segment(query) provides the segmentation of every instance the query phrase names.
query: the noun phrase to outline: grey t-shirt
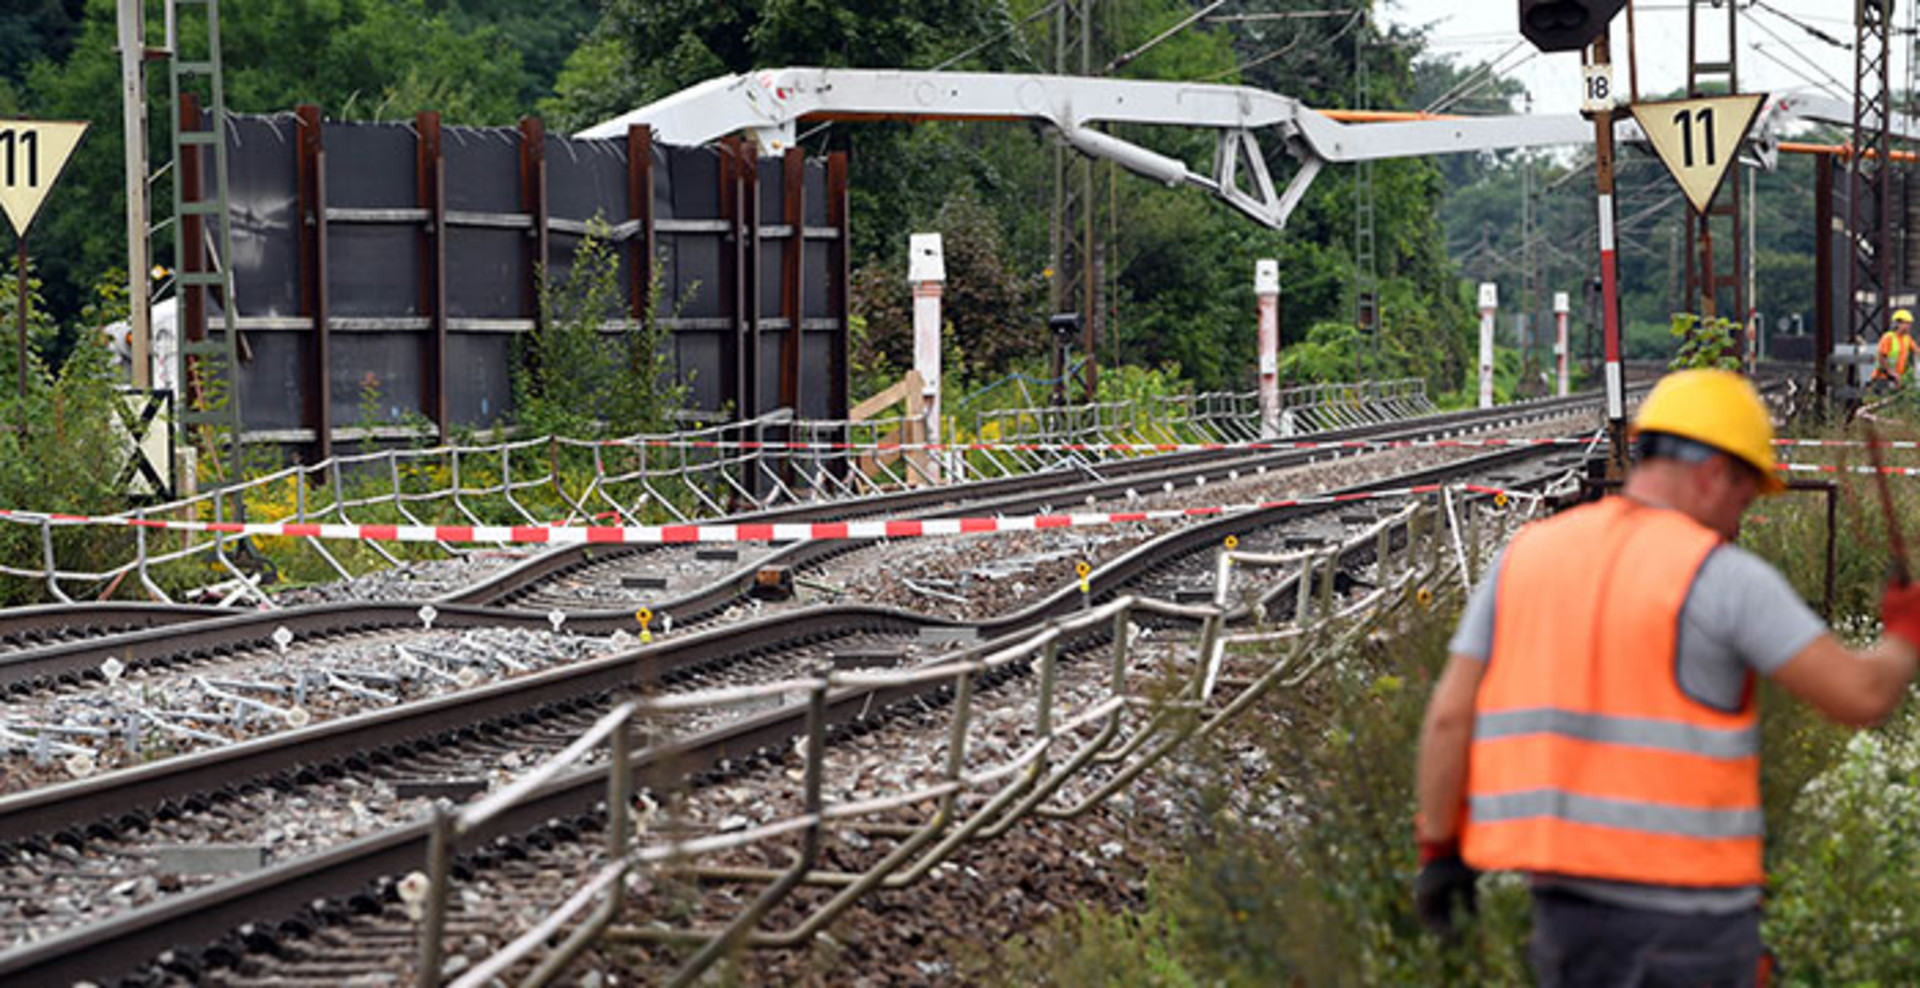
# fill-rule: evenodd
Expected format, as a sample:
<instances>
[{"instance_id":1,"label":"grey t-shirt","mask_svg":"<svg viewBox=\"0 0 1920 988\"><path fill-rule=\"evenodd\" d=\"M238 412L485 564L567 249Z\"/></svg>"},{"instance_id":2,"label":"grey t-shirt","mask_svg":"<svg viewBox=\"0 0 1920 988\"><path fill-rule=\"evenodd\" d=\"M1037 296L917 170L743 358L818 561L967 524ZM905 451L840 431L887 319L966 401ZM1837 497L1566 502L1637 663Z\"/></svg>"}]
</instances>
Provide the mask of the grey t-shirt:
<instances>
[{"instance_id":1,"label":"grey t-shirt","mask_svg":"<svg viewBox=\"0 0 1920 988\"><path fill-rule=\"evenodd\" d=\"M1704 704L1724 711L1738 708L1748 672L1770 677L1827 629L1780 573L1751 553L1731 544L1715 548L1701 566L1682 608L1676 673L1683 693ZM1553 875L1534 875L1534 885L1564 889L1603 902L1635 908L1688 913L1732 913L1754 907L1760 898L1758 888L1691 888L1646 885ZM1495 625L1495 604L1503 555L1469 597L1463 617L1450 643L1451 653L1483 661L1490 657Z\"/></svg>"}]
</instances>

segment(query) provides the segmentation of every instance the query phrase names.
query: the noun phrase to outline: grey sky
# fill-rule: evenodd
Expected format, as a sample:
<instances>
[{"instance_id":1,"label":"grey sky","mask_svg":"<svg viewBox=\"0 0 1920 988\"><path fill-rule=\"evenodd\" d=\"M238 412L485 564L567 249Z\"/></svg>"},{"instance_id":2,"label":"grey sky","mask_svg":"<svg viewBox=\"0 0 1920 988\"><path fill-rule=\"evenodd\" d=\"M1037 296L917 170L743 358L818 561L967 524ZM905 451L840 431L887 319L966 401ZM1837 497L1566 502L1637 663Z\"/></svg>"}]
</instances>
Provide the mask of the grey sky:
<instances>
[{"instance_id":1,"label":"grey sky","mask_svg":"<svg viewBox=\"0 0 1920 988\"><path fill-rule=\"evenodd\" d=\"M1850 100L1853 54L1818 40L1779 14L1789 15L1850 45L1854 31L1850 3L1831 0L1740 0L1741 88L1749 92L1782 92L1818 89L1809 79L1817 80ZM1383 13L1391 24L1428 27L1433 49L1467 63L1496 59L1521 40L1518 30L1518 0L1387 0ZM1687 14L1686 0L1636 0L1640 91L1655 94L1680 87L1685 83ZM1581 73L1577 53L1539 54L1524 43L1500 60L1506 74L1523 82L1533 96L1535 113L1574 112L1579 106ZM1628 84L1624 12L1612 25L1616 83L1624 94ZM1905 89L1910 42L1896 35L1892 67L1895 89ZM1895 0L1895 27L1907 27L1913 18L1912 0ZM1712 45L1720 45L1726 16L1722 7L1710 21L1719 31L1705 35Z\"/></svg>"}]
</instances>

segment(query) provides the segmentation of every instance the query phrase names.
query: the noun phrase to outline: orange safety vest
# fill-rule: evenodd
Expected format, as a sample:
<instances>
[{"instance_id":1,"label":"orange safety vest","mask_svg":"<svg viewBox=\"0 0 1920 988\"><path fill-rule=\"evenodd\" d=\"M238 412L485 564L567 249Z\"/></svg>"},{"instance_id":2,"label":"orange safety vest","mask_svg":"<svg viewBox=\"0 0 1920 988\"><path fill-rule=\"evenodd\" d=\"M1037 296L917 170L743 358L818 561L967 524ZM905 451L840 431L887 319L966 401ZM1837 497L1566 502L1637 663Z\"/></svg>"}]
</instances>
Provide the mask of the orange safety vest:
<instances>
[{"instance_id":1,"label":"orange safety vest","mask_svg":"<svg viewBox=\"0 0 1920 988\"><path fill-rule=\"evenodd\" d=\"M1914 340L1896 330L1888 330L1880 336L1877 351L1876 378L1891 377L1896 380L1903 380L1914 348Z\"/></svg>"},{"instance_id":2,"label":"orange safety vest","mask_svg":"<svg viewBox=\"0 0 1920 988\"><path fill-rule=\"evenodd\" d=\"M1726 887L1758 884L1763 877L1758 720L1751 675L1739 710L1719 711L1686 696L1677 681L1679 618L1695 577L1720 537L1680 513L1614 496L1527 527L1508 546L1499 576L1492 650L1476 700L1462 851L1466 862L1482 870L1516 870L1661 885Z\"/></svg>"}]
</instances>

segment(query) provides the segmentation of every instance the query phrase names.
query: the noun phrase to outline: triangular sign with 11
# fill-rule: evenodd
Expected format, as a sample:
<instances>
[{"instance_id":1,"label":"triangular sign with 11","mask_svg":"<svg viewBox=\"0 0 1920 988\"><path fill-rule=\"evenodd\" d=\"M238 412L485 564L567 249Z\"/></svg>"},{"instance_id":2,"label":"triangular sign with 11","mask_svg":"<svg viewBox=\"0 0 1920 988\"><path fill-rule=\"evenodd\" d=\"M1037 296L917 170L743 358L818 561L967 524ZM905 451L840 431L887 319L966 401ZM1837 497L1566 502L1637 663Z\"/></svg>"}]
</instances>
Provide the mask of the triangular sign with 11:
<instances>
[{"instance_id":1,"label":"triangular sign with 11","mask_svg":"<svg viewBox=\"0 0 1920 988\"><path fill-rule=\"evenodd\" d=\"M23 237L88 126L86 122L73 122L0 119L0 207L11 221L15 234Z\"/></svg>"},{"instance_id":2,"label":"triangular sign with 11","mask_svg":"<svg viewBox=\"0 0 1920 988\"><path fill-rule=\"evenodd\" d=\"M1751 94L1634 103L1630 106L1635 119L1697 213L1704 213L1737 156L1738 149L1757 117L1765 95Z\"/></svg>"}]
</instances>

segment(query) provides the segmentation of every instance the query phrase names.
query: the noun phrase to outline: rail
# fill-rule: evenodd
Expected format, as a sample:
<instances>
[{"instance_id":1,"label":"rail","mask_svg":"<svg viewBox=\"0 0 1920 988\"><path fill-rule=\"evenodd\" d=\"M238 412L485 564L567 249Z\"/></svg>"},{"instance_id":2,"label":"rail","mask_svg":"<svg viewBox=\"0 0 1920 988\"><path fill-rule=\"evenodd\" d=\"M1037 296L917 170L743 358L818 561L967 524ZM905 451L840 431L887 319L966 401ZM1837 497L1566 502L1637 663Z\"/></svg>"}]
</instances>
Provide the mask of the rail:
<instances>
[{"instance_id":1,"label":"rail","mask_svg":"<svg viewBox=\"0 0 1920 988\"><path fill-rule=\"evenodd\" d=\"M753 686L627 699L561 753L512 786L458 810L436 807L426 869L402 882L403 894L421 923L417 984L442 984L444 940L460 839L608 746L605 855L585 881L539 923L453 978L455 988L492 984L548 948L519 983L544 985L596 942L676 943L696 948L669 984L692 984L716 961L742 946L792 947L805 943L869 890L907 886L925 876L970 840L998 836L1029 817L1068 818L1087 813L1183 745L1219 729L1270 690L1297 688L1403 604L1426 605L1451 586L1453 573L1492 551L1500 536L1488 527L1466 527L1454 505L1429 500L1398 512L1337 547L1280 555L1219 551L1212 602L1195 606L1127 595L1057 620L1014 643L938 664L895 671L818 669L811 675ZM740 829L654 839L629 819L634 771L634 732L659 715L714 707L783 702L804 696L805 718L797 812ZM910 781L902 791L833 803L826 798L828 708L833 696L944 686L947 742L937 778ZM724 926L679 929L655 925L620 925L626 877L640 868L763 886ZM1031 726L1011 756L981 767L969 765L976 696L1016 667L1035 673ZM1276 568L1292 574L1279 588L1298 587L1289 627L1227 636L1235 576ZM1149 620L1199 622L1198 645L1163 678L1153 679L1134 662L1136 631ZM831 830L864 828L899 838L899 843L863 872L819 870L820 848ZM1068 713L1056 697L1063 660L1105 643L1104 695ZM784 869L731 867L697 863L724 852L791 839L800 844ZM802 884L832 888L835 893L786 930L761 931L761 921ZM1375 585L1349 602L1335 598L1333 576L1349 553L1370 545ZM1521 510L1492 512L1502 527L1525 519L1540 502L1529 498ZM916 825L874 819L918 807L930 808ZM1284 646L1276 654L1252 655L1237 647L1253 643ZM1253 612L1265 618L1271 588ZM1076 779L1088 782L1091 791L1068 792Z\"/></svg>"}]
</instances>

